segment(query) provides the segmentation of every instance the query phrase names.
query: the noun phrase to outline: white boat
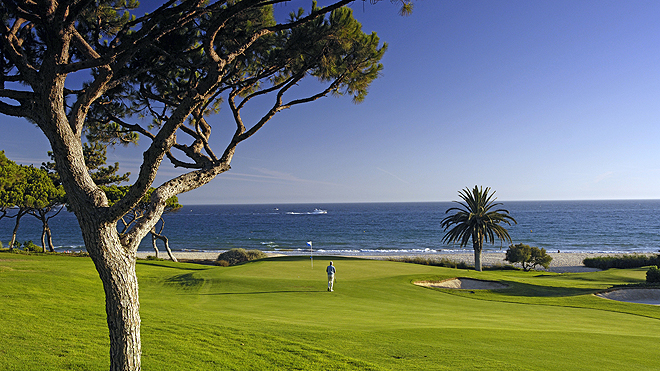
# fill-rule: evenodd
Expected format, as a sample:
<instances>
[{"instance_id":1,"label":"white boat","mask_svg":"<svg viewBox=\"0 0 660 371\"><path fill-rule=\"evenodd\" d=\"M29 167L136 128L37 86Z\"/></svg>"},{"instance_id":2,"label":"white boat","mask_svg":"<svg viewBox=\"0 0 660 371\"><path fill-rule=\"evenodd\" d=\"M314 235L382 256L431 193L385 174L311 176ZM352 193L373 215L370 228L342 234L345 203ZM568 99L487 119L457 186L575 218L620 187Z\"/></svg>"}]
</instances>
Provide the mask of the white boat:
<instances>
[{"instance_id":1,"label":"white boat","mask_svg":"<svg viewBox=\"0 0 660 371\"><path fill-rule=\"evenodd\" d=\"M327 214L327 210L324 210L316 208L311 214Z\"/></svg>"}]
</instances>

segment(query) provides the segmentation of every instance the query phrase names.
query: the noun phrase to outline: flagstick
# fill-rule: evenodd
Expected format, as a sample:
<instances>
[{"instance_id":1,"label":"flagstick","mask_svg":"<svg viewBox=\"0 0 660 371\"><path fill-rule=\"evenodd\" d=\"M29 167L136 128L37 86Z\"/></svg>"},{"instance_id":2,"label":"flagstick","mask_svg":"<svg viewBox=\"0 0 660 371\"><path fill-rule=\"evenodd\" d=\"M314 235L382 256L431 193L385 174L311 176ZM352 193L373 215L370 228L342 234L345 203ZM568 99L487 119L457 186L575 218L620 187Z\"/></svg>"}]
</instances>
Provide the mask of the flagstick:
<instances>
[{"instance_id":1,"label":"flagstick","mask_svg":"<svg viewBox=\"0 0 660 371\"><path fill-rule=\"evenodd\" d=\"M313 268L313 250L312 243L311 241L309 242L310 248L310 253L311 265L312 270Z\"/></svg>"}]
</instances>

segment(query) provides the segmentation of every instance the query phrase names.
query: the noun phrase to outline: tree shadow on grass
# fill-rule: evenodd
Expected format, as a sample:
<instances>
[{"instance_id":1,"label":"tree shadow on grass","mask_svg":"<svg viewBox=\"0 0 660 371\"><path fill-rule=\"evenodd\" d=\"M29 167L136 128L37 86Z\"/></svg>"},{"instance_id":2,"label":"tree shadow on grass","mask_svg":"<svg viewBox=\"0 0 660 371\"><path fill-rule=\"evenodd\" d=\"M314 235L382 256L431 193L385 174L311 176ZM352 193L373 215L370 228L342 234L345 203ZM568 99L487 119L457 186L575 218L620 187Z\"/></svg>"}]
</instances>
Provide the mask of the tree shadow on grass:
<instances>
[{"instance_id":1,"label":"tree shadow on grass","mask_svg":"<svg viewBox=\"0 0 660 371\"><path fill-rule=\"evenodd\" d=\"M204 279L194 277L194 273L186 273L188 274L177 275L166 279L164 283L176 286L178 286L184 289L193 289L199 287L204 283Z\"/></svg>"},{"instance_id":2,"label":"tree shadow on grass","mask_svg":"<svg viewBox=\"0 0 660 371\"><path fill-rule=\"evenodd\" d=\"M194 272L178 275L166 279L165 283L173 286L177 286L182 289L186 290L190 290L198 288L202 286L206 280L194 276ZM235 292L213 293L196 293L193 295L243 295L266 294L289 293L300 293L323 292L327 290L315 289L311 287L307 287L309 288L297 290L293 289L289 290L256 291L254 292Z\"/></svg>"},{"instance_id":3,"label":"tree shadow on grass","mask_svg":"<svg viewBox=\"0 0 660 371\"><path fill-rule=\"evenodd\" d=\"M162 268L167 268L179 270L194 271L206 270L209 269L209 266L201 265L198 267L184 266L180 264L170 261L156 261L138 260L137 263L139 265L147 265ZM188 263L187 261L182 263Z\"/></svg>"},{"instance_id":4,"label":"tree shadow on grass","mask_svg":"<svg viewBox=\"0 0 660 371\"><path fill-rule=\"evenodd\" d=\"M213 293L209 293L201 294L199 295L213 296L236 295L254 295L269 294L292 293L317 293L326 292L326 290L274 290L270 291L246 292L233 292Z\"/></svg>"}]
</instances>

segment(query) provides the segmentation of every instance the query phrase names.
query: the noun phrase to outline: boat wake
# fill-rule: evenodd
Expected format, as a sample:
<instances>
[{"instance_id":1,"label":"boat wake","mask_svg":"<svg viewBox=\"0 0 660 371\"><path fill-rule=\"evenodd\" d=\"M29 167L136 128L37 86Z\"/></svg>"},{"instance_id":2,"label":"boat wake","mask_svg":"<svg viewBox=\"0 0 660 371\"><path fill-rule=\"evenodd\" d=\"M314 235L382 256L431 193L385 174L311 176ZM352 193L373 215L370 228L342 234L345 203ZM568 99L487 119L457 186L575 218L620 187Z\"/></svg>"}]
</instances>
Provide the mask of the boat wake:
<instances>
[{"instance_id":1,"label":"boat wake","mask_svg":"<svg viewBox=\"0 0 660 371\"><path fill-rule=\"evenodd\" d=\"M309 212L288 212L285 214L292 215L318 215L327 214L327 210L318 209L318 208L313 211Z\"/></svg>"}]
</instances>

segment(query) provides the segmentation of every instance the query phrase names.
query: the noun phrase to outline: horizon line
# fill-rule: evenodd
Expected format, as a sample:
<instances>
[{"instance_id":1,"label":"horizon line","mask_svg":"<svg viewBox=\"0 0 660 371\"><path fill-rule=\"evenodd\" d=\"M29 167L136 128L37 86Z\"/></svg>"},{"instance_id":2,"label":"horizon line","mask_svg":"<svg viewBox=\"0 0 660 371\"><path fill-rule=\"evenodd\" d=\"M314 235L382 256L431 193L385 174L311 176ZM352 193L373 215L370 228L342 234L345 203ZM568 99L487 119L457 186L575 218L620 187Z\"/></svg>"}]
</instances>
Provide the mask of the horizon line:
<instances>
[{"instance_id":1,"label":"horizon line","mask_svg":"<svg viewBox=\"0 0 660 371\"><path fill-rule=\"evenodd\" d=\"M208 206L231 205L308 205L320 205L343 204L389 204L438 203L452 203L457 201L453 200L451 201L321 201L317 202L309 201L293 202L289 201L277 202L253 202L243 203L239 202L219 203L187 203L183 206ZM517 200L497 200L498 203L511 202L596 202L609 201L613 202L618 201L660 201L660 198L632 198L628 199L620 198L612 199L561 199Z\"/></svg>"}]
</instances>

